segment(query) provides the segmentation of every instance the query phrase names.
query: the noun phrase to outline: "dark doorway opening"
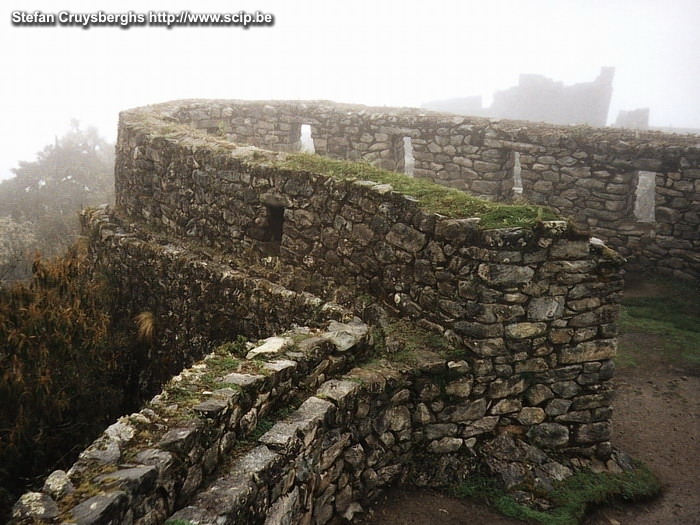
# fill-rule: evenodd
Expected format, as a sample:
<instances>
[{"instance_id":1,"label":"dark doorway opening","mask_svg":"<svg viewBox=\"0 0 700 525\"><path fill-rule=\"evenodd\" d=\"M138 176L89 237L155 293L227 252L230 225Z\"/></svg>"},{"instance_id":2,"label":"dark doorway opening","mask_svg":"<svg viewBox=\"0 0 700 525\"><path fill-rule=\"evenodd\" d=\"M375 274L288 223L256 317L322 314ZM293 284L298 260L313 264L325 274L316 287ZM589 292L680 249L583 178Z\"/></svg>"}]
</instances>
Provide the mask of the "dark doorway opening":
<instances>
[{"instance_id":1,"label":"dark doorway opening","mask_svg":"<svg viewBox=\"0 0 700 525\"><path fill-rule=\"evenodd\" d=\"M279 246L282 241L284 222L284 206L275 206L267 205L267 220L266 241L273 243Z\"/></svg>"}]
</instances>

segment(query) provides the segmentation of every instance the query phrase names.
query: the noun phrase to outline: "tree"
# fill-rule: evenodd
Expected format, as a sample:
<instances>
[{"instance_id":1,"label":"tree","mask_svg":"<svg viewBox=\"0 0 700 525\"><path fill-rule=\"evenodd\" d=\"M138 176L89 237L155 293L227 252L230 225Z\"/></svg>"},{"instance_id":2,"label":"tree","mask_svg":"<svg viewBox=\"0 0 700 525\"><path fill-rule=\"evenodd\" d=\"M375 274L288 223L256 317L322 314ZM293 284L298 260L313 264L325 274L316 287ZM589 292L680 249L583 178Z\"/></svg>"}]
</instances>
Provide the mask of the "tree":
<instances>
[{"instance_id":1,"label":"tree","mask_svg":"<svg viewBox=\"0 0 700 525\"><path fill-rule=\"evenodd\" d=\"M33 223L38 248L44 253L50 255L58 254L75 241L79 231L77 213L86 206L113 202L113 180L114 146L99 136L97 129L91 126L84 130L80 128L78 121L72 120L70 131L37 154L37 160L33 162L20 161L18 168L12 169L16 176L12 179L0 183L0 210L18 223Z\"/></svg>"},{"instance_id":2,"label":"tree","mask_svg":"<svg viewBox=\"0 0 700 525\"><path fill-rule=\"evenodd\" d=\"M37 248L37 243L33 225L27 222L21 223L16 222L11 216L0 217L0 283L24 279L31 274L31 261L33 253Z\"/></svg>"}]
</instances>

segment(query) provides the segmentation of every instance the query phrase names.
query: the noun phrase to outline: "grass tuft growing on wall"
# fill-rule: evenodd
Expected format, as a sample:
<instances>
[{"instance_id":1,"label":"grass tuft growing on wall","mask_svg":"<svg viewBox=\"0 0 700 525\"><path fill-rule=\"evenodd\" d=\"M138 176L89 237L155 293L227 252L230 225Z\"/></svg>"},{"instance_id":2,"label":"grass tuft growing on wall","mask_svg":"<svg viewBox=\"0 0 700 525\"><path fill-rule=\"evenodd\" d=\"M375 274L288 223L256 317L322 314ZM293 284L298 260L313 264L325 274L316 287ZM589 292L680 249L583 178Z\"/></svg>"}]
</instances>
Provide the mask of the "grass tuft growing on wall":
<instances>
[{"instance_id":1,"label":"grass tuft growing on wall","mask_svg":"<svg viewBox=\"0 0 700 525\"><path fill-rule=\"evenodd\" d=\"M526 204L507 204L490 202L456 189L446 187L427 180L385 170L364 162L351 162L331 159L312 154L291 154L273 165L297 171L307 171L346 181L371 181L380 184L390 184L396 192L415 197L425 210L454 218L463 218L480 217L479 228L486 229L513 227L531 228L539 221L560 219L551 208Z\"/></svg>"},{"instance_id":2,"label":"grass tuft growing on wall","mask_svg":"<svg viewBox=\"0 0 700 525\"><path fill-rule=\"evenodd\" d=\"M255 151L246 159L253 164L263 162L275 167L315 173L344 181L371 181L380 184L390 184L395 192L414 197L426 211L437 213L453 218L480 218L479 229L490 229L516 227L531 228L541 221L562 219L551 208L528 204L511 204L497 203L473 196L463 191L441 185L431 181L381 169L367 162L354 162L332 159L318 155L305 153L286 154L279 160L263 151ZM183 140L195 145L223 152L231 152L237 147L233 144L177 122L166 121L151 113L143 112L129 117L132 125L137 125L150 134L170 140Z\"/></svg>"}]
</instances>

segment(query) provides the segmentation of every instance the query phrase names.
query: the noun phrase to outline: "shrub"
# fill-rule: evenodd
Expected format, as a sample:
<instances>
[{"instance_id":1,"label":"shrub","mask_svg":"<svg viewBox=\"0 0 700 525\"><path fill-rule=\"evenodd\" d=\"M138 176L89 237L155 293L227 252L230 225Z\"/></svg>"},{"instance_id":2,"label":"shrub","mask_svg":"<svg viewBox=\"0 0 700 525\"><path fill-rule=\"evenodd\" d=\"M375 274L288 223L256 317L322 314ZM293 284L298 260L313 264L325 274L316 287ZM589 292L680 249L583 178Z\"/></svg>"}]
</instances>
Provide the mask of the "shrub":
<instances>
[{"instance_id":1,"label":"shrub","mask_svg":"<svg viewBox=\"0 0 700 525\"><path fill-rule=\"evenodd\" d=\"M120 408L121 396L119 390L110 386L120 360L119 350L109 344L107 334L111 322L104 306L107 294L103 283L91 276L91 266L84 246L75 245L62 257L52 260L36 260L33 267L33 277L28 281L0 288L0 486L5 487L4 502L0 501L0 517L4 506L37 476L65 464L113 418Z\"/></svg>"}]
</instances>

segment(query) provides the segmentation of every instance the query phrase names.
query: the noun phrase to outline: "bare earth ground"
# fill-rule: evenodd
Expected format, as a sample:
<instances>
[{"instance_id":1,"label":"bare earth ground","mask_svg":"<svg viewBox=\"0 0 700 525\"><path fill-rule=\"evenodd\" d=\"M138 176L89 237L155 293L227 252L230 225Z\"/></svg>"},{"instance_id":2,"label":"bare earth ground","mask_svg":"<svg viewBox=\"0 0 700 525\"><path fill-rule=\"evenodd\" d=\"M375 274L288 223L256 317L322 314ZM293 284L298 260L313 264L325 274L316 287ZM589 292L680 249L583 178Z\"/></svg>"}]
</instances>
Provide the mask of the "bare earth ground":
<instances>
[{"instance_id":1,"label":"bare earth ground","mask_svg":"<svg viewBox=\"0 0 700 525\"><path fill-rule=\"evenodd\" d=\"M633 345L646 355L642 363L632 367L618 367L615 380L616 388L614 403L614 445L646 463L657 475L663 486L663 495L651 501L631 504L615 503L596 510L584 520L584 525L647 525L656 524L691 525L700 524L700 372L696 369L680 368L668 362L656 352L660 343L659 336L643 333L629 333L621 336L621 345ZM481 504L448 497L435 492L407 487L396 487L385 494L358 523L367 525L505 525L521 523L498 514ZM658 285L632 280L626 292L627 296L654 296L662 292Z\"/></svg>"}]
</instances>

